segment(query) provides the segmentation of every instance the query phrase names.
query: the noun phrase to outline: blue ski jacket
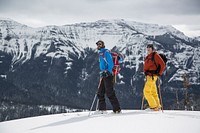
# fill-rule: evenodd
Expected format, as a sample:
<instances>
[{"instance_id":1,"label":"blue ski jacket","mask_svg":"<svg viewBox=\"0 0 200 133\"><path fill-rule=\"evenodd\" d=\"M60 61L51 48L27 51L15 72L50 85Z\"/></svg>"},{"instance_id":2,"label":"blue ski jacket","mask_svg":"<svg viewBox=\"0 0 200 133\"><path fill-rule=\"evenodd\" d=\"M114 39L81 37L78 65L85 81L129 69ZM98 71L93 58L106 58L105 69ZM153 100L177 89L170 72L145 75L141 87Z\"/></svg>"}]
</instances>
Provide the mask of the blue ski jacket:
<instances>
[{"instance_id":1,"label":"blue ski jacket","mask_svg":"<svg viewBox=\"0 0 200 133\"><path fill-rule=\"evenodd\" d=\"M114 66L112 56L109 50L105 49L106 48L101 48L99 54L100 58L99 59L100 61L99 66L101 71L109 71L112 75L112 70Z\"/></svg>"}]
</instances>

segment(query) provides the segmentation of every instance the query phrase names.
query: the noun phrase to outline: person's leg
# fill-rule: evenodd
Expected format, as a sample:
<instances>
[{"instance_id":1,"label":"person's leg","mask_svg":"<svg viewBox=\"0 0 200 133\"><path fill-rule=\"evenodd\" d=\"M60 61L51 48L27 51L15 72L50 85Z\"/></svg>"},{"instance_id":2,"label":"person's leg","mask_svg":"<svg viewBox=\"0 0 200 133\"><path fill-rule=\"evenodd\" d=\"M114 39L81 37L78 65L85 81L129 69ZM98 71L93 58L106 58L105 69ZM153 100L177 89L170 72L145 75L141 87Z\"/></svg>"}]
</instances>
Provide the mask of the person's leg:
<instances>
[{"instance_id":1,"label":"person's leg","mask_svg":"<svg viewBox=\"0 0 200 133\"><path fill-rule=\"evenodd\" d=\"M113 81L113 76L109 76L104 79L104 83L106 90L106 94L109 99L110 102L113 108L113 110L114 112L119 111L120 112L121 111L119 102L116 96L115 91L113 88L113 83L112 79Z\"/></svg>"},{"instance_id":2,"label":"person's leg","mask_svg":"<svg viewBox=\"0 0 200 133\"><path fill-rule=\"evenodd\" d=\"M153 96L156 102L157 106L155 107L160 108L161 108L160 101L159 97L158 96L157 87L156 86L157 76L154 76L155 84L152 84L152 89L151 93L152 91L152 96Z\"/></svg>"},{"instance_id":3,"label":"person's leg","mask_svg":"<svg viewBox=\"0 0 200 133\"><path fill-rule=\"evenodd\" d=\"M105 97L105 90L104 81L102 78L100 85L100 87L98 89L98 93L97 94L99 101L98 109L101 110L106 110L106 106Z\"/></svg>"},{"instance_id":4,"label":"person's leg","mask_svg":"<svg viewBox=\"0 0 200 133\"><path fill-rule=\"evenodd\" d=\"M152 93L152 89L154 84L156 83L154 78L151 77L153 76L146 76L146 81L145 86L143 91L145 98L146 99L148 103L150 108L154 108L158 106L157 105L156 101L153 96Z\"/></svg>"}]
</instances>

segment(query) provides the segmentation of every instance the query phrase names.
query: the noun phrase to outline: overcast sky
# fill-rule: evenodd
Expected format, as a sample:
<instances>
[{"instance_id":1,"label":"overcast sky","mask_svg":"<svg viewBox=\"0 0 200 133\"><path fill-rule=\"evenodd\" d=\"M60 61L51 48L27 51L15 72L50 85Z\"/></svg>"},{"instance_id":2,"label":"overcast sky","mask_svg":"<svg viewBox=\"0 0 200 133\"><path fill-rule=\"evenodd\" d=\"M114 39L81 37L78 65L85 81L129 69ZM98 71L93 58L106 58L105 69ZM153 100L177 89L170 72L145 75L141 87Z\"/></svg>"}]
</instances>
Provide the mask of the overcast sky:
<instances>
[{"instance_id":1,"label":"overcast sky","mask_svg":"<svg viewBox=\"0 0 200 133\"><path fill-rule=\"evenodd\" d=\"M172 25L183 32L187 35L191 37L196 36L200 36L200 0L0 0L0 17L9 18L32 27L39 27L49 25L61 25L77 23L82 22L91 22L96 21L100 19L123 19L128 20L148 23L152 23L164 25Z\"/></svg>"}]
</instances>

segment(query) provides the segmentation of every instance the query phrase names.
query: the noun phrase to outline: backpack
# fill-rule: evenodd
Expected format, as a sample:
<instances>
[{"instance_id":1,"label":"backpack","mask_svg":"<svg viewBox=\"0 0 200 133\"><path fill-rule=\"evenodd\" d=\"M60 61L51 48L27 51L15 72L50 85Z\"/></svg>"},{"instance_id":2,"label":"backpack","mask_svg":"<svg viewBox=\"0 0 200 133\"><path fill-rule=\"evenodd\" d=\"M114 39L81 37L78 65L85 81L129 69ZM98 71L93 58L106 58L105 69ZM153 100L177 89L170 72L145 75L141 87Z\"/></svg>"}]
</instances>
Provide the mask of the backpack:
<instances>
[{"instance_id":1,"label":"backpack","mask_svg":"<svg viewBox=\"0 0 200 133\"><path fill-rule=\"evenodd\" d=\"M156 53L157 52L153 52L152 57L152 59L151 59L154 63L155 64L157 69L156 68L155 72L152 73L154 74L159 74L160 70L160 65L157 65L154 59L154 57ZM168 59L167 58L165 54L160 54L162 53L159 54L163 61L164 61L165 65L166 65Z\"/></svg>"},{"instance_id":2,"label":"backpack","mask_svg":"<svg viewBox=\"0 0 200 133\"><path fill-rule=\"evenodd\" d=\"M161 54L159 54L163 61L164 61L165 65L166 65L168 59L167 58L165 54L159 53Z\"/></svg>"},{"instance_id":3,"label":"backpack","mask_svg":"<svg viewBox=\"0 0 200 133\"><path fill-rule=\"evenodd\" d=\"M114 66L112 70L112 73L116 75L120 72L121 69L119 64L121 64L119 63L123 60L122 57L120 57L118 53L114 52L112 52L109 50L108 50L111 54L113 61ZM106 63L108 64L108 63L105 58L104 55L107 50L106 48L103 52L102 56Z\"/></svg>"}]
</instances>

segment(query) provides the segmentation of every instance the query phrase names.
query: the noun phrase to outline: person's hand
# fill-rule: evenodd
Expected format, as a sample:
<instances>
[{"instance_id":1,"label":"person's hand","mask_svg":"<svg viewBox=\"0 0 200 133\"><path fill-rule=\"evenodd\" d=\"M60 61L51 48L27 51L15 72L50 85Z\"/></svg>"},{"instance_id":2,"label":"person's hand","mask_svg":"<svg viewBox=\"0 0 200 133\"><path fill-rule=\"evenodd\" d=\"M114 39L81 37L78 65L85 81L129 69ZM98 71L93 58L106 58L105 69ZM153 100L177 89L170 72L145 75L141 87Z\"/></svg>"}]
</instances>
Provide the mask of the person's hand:
<instances>
[{"instance_id":1,"label":"person's hand","mask_svg":"<svg viewBox=\"0 0 200 133\"><path fill-rule=\"evenodd\" d=\"M108 71L106 71L105 74L106 77L113 76L111 75L113 74Z\"/></svg>"},{"instance_id":2,"label":"person's hand","mask_svg":"<svg viewBox=\"0 0 200 133\"><path fill-rule=\"evenodd\" d=\"M99 73L100 77L103 77L104 75L104 71L102 71Z\"/></svg>"},{"instance_id":3,"label":"person's hand","mask_svg":"<svg viewBox=\"0 0 200 133\"><path fill-rule=\"evenodd\" d=\"M100 73L100 77L106 77L113 76L111 75L113 74L108 71L101 71Z\"/></svg>"}]
</instances>

